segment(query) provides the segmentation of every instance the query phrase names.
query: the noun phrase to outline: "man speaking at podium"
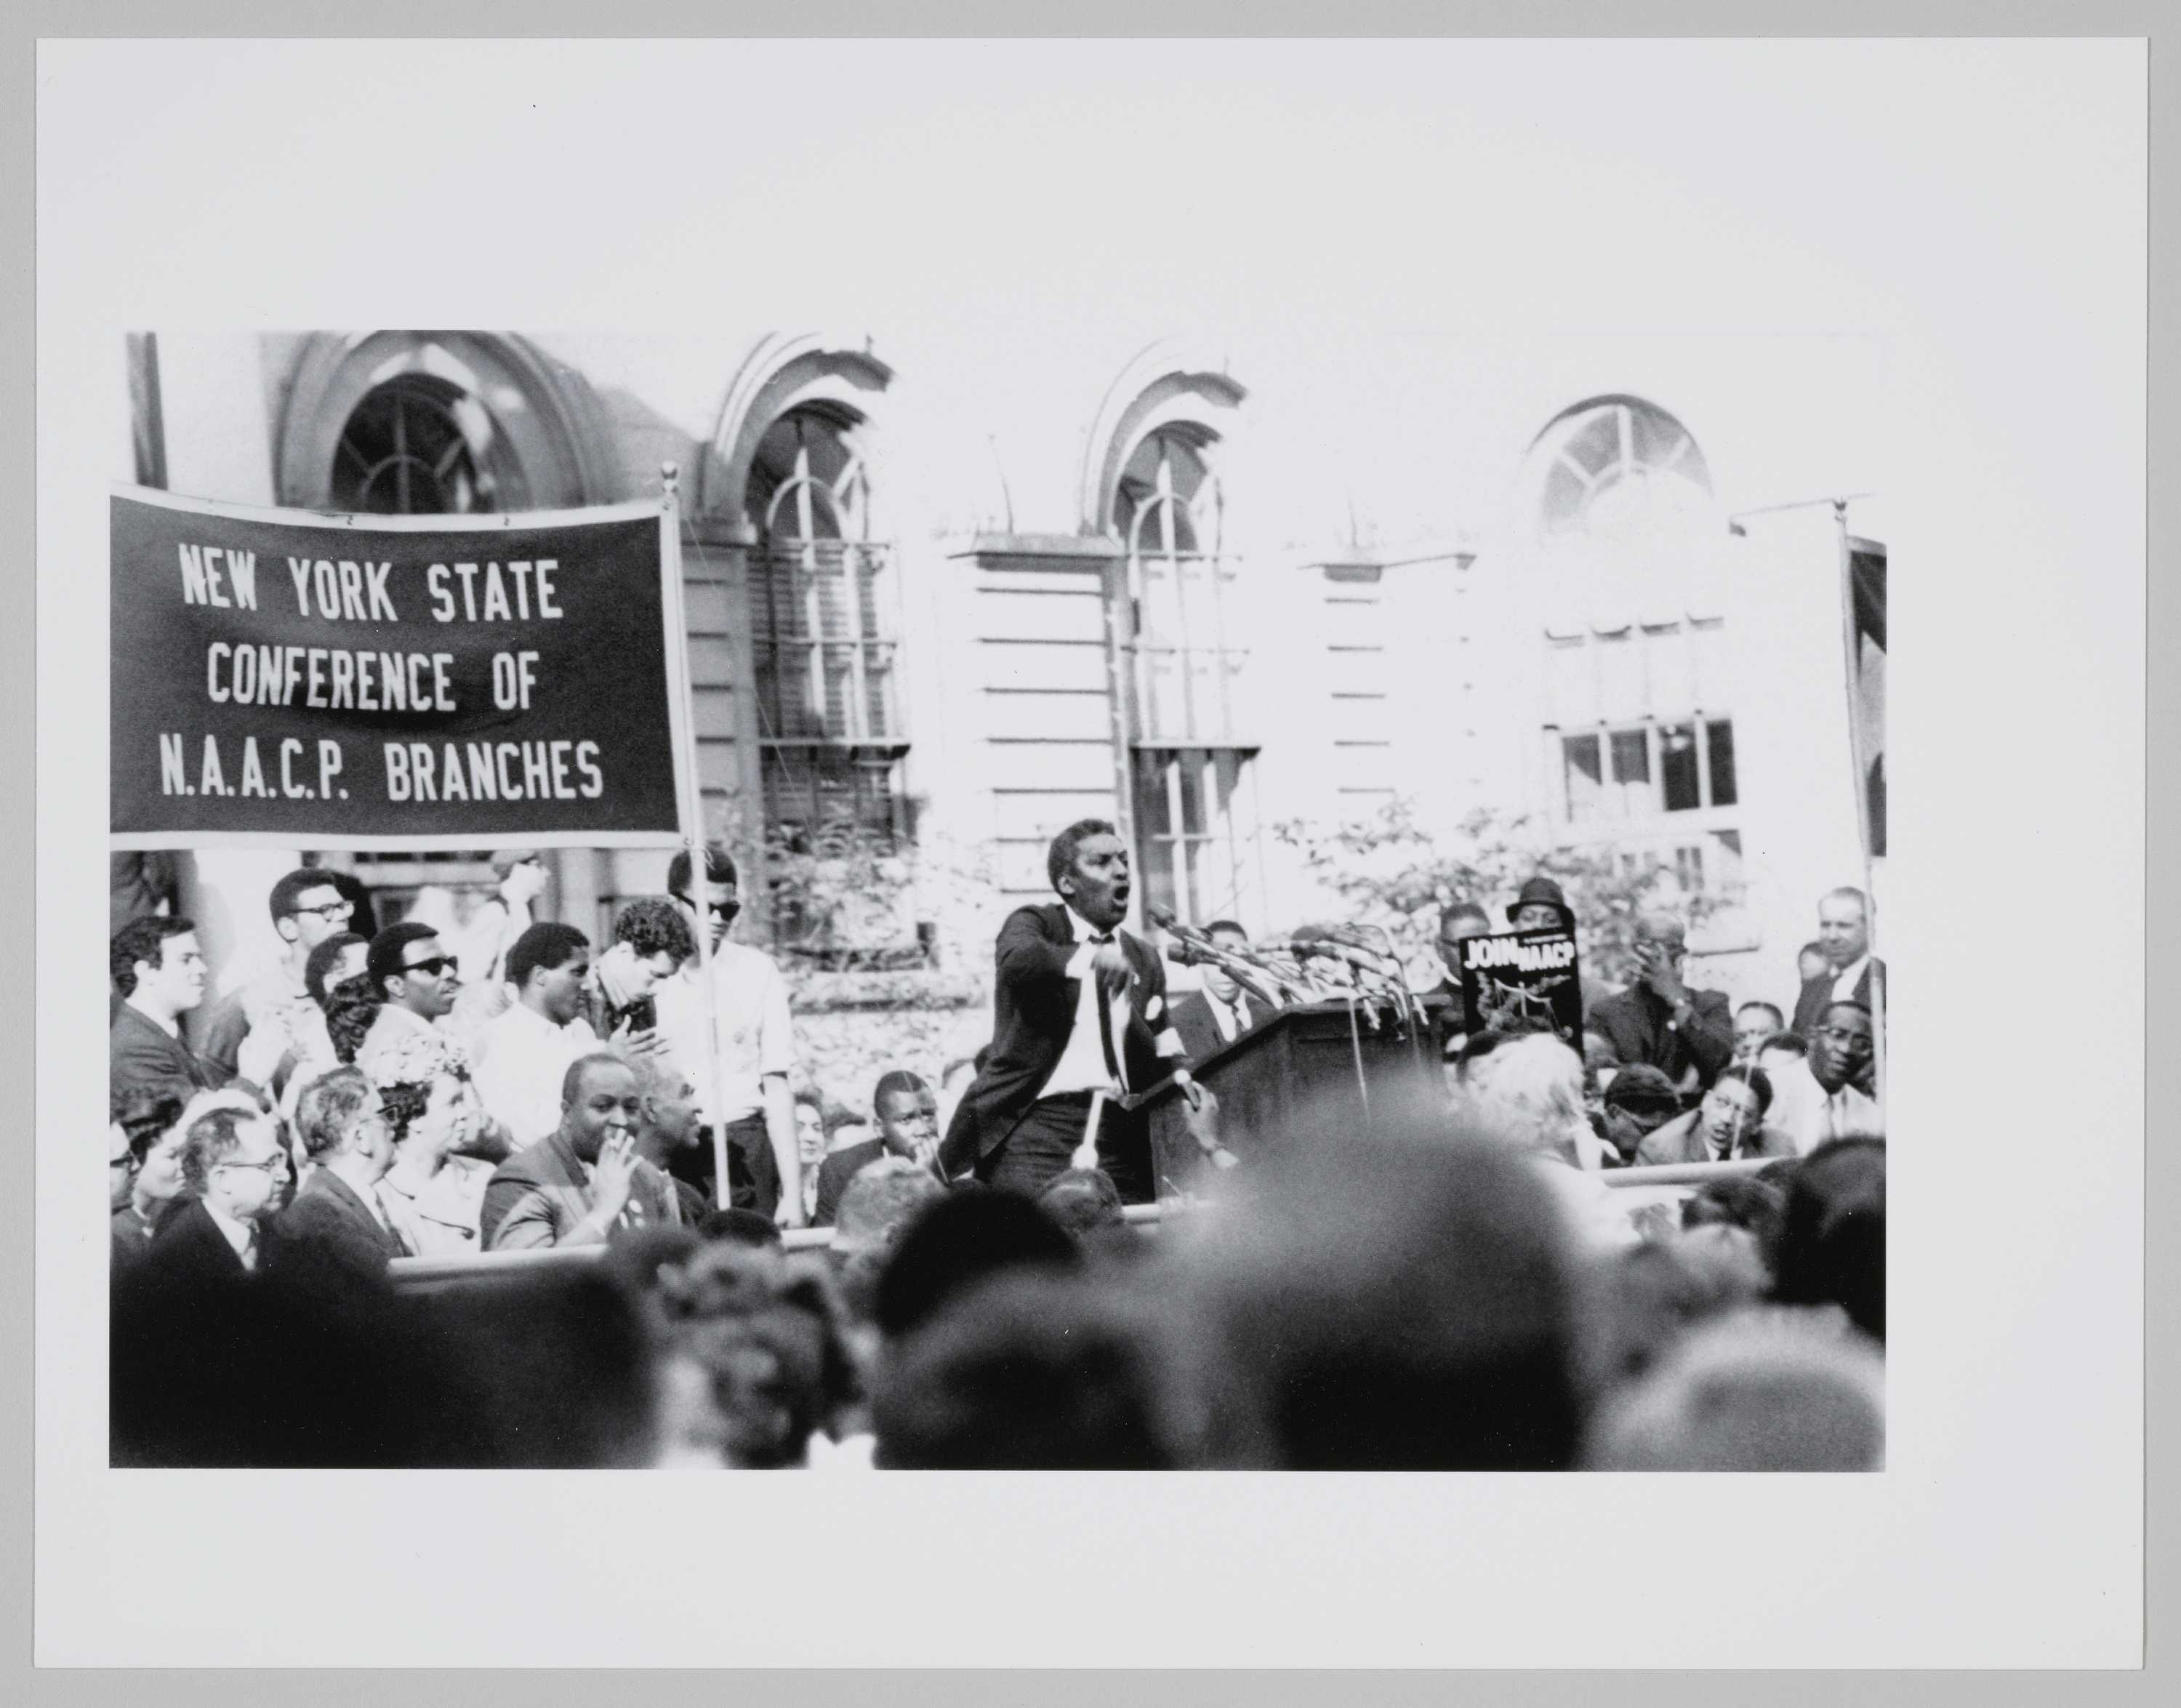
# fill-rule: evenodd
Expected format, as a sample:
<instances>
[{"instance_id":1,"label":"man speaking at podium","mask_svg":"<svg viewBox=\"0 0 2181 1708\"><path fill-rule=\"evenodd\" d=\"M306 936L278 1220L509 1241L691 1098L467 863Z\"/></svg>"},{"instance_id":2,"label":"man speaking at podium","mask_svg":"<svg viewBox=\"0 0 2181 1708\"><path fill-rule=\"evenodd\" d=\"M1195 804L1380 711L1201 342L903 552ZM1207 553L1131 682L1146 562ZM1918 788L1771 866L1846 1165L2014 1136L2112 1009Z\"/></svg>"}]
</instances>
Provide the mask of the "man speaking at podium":
<instances>
[{"instance_id":1,"label":"man speaking at podium","mask_svg":"<svg viewBox=\"0 0 2181 1708\"><path fill-rule=\"evenodd\" d=\"M1185 1051L1168 1016L1162 961L1155 949L1121 928L1130 895L1129 856L1113 823L1086 818L1062 831L1050 844L1046 871L1060 902L1017 909L997 936L994 1040L986 1066L961 1099L940 1151L941 1166L950 1177L971 1171L990 1186L1035 1195L1068 1166L1098 1102L1097 1160L1127 1202L1148 1202L1154 1195L1146 1117L1118 1106L1123 1095L1142 1093L1169 1075L1188 1086L1187 1071L1176 1066Z\"/></svg>"}]
</instances>

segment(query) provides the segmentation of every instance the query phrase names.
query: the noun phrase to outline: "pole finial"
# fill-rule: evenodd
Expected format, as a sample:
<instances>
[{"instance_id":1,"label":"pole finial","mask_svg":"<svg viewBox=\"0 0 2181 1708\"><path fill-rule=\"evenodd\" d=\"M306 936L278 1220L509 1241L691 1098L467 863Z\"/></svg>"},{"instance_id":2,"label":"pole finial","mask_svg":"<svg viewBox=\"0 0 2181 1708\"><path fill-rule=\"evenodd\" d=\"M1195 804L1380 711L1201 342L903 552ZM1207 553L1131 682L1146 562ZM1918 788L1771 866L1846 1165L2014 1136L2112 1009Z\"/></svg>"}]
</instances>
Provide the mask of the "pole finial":
<instances>
[{"instance_id":1,"label":"pole finial","mask_svg":"<svg viewBox=\"0 0 2181 1708\"><path fill-rule=\"evenodd\" d=\"M662 461L660 466L662 482L666 493L676 493L678 488L679 466L676 461L669 460Z\"/></svg>"}]
</instances>

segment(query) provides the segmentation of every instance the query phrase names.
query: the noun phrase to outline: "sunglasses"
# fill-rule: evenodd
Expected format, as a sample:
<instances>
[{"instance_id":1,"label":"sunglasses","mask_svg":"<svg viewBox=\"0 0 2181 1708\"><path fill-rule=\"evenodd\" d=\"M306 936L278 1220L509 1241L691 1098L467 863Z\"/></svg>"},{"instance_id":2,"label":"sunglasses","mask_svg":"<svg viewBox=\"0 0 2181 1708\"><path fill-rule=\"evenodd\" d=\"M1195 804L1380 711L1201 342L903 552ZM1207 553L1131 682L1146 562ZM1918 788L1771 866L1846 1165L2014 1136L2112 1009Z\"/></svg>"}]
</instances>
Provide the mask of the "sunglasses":
<instances>
[{"instance_id":1,"label":"sunglasses","mask_svg":"<svg viewBox=\"0 0 2181 1708\"><path fill-rule=\"evenodd\" d=\"M426 958L406 965L401 970L405 975L414 974L436 978L444 973L458 972L458 957L444 955Z\"/></svg>"},{"instance_id":2,"label":"sunglasses","mask_svg":"<svg viewBox=\"0 0 2181 1708\"><path fill-rule=\"evenodd\" d=\"M732 922L740 912L739 901L708 903L708 910L714 917ZM676 894L675 899L693 909L697 905L690 896Z\"/></svg>"}]
</instances>

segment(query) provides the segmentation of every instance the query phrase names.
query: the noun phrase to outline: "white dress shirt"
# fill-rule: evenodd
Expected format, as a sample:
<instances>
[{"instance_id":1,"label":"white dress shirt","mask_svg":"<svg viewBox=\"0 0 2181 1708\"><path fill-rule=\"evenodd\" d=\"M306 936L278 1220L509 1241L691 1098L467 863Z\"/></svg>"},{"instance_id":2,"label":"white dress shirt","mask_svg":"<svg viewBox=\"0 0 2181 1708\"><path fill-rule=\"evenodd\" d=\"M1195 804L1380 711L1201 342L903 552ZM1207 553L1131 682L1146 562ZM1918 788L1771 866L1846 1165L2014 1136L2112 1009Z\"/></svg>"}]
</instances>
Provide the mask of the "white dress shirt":
<instances>
[{"instance_id":1,"label":"white dress shirt","mask_svg":"<svg viewBox=\"0 0 2181 1708\"><path fill-rule=\"evenodd\" d=\"M660 982L654 992L657 1024L677 1064L697 1088L697 1104L706 1123L726 1124L763 1110L762 1082L768 1075L792 1073L796 1057L786 981L770 956L756 949L727 940L712 953L712 967L723 1093L715 1093L710 1052L706 1049L703 992L693 957L677 975ZM714 1107L724 1095L725 1107Z\"/></svg>"},{"instance_id":2,"label":"white dress shirt","mask_svg":"<svg viewBox=\"0 0 2181 1708\"><path fill-rule=\"evenodd\" d=\"M1869 967L1869 957L1866 953L1842 969L1836 974L1830 990L1830 999L1835 1002L1855 1000L1856 984Z\"/></svg>"},{"instance_id":3,"label":"white dress shirt","mask_svg":"<svg viewBox=\"0 0 2181 1708\"><path fill-rule=\"evenodd\" d=\"M506 1127L515 1146L521 1149L541 1140L557 1128L561 1118L561 1088L567 1069L576 1060L599 1047L589 1023L580 1017L560 1027L519 1001L483 1028L479 1039L480 1057L474 1069L474 1083L486 1110Z\"/></svg>"},{"instance_id":4,"label":"white dress shirt","mask_svg":"<svg viewBox=\"0 0 2181 1708\"><path fill-rule=\"evenodd\" d=\"M1066 968L1068 976L1079 981L1076 1014L1065 1050L1039 1094L1041 1098L1089 1091L1102 1091L1116 1097L1124 1090L1106 1063L1096 1005L1099 999L1099 981L1092 964L1100 945L1095 939L1101 934L1070 906L1065 907L1078 941ZM1129 1014L1129 983L1121 982L1108 1009L1116 1059L1122 1051Z\"/></svg>"},{"instance_id":5,"label":"white dress shirt","mask_svg":"<svg viewBox=\"0 0 2181 1708\"><path fill-rule=\"evenodd\" d=\"M202 1201L212 1220L235 1249L246 1270L255 1270L257 1260L257 1237L256 1223L230 1217L206 1198Z\"/></svg>"}]
</instances>

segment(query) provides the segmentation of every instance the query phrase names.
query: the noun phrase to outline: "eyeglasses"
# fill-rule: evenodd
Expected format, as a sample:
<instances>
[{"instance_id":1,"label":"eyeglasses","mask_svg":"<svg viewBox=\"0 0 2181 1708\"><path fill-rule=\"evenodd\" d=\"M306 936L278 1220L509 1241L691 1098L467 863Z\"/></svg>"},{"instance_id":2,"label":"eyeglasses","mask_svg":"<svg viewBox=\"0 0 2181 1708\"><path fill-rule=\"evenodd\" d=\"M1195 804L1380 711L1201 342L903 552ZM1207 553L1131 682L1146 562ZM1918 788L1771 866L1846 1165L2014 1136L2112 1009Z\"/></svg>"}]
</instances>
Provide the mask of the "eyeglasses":
<instances>
[{"instance_id":1,"label":"eyeglasses","mask_svg":"<svg viewBox=\"0 0 2181 1708\"><path fill-rule=\"evenodd\" d=\"M269 1175L286 1165L286 1158L278 1151L259 1161L244 1161L235 1158L224 1159L215 1165L218 1167L245 1169L264 1172Z\"/></svg>"},{"instance_id":2,"label":"eyeglasses","mask_svg":"<svg viewBox=\"0 0 2181 1708\"><path fill-rule=\"evenodd\" d=\"M290 911L293 917L309 913L329 923L352 917L355 905L345 899L315 906L297 906Z\"/></svg>"},{"instance_id":3,"label":"eyeglasses","mask_svg":"<svg viewBox=\"0 0 2181 1708\"><path fill-rule=\"evenodd\" d=\"M458 972L458 956L439 955L406 965L401 970L404 974L416 974L435 978L444 973Z\"/></svg>"},{"instance_id":4,"label":"eyeglasses","mask_svg":"<svg viewBox=\"0 0 2181 1708\"><path fill-rule=\"evenodd\" d=\"M739 914L740 904L736 901L710 902L707 904L708 910L714 917L731 922ZM674 899L693 909L697 905L691 897L676 893Z\"/></svg>"},{"instance_id":5,"label":"eyeglasses","mask_svg":"<svg viewBox=\"0 0 2181 1708\"><path fill-rule=\"evenodd\" d=\"M125 1151L119 1154L109 1158L109 1168L132 1168L137 1165L137 1160L133 1152Z\"/></svg>"},{"instance_id":6,"label":"eyeglasses","mask_svg":"<svg viewBox=\"0 0 2181 1708\"><path fill-rule=\"evenodd\" d=\"M1871 1041L1866 1034L1836 1028L1821 1028L1816 1036L1836 1047L1847 1048L1860 1044L1868 1044Z\"/></svg>"}]
</instances>

